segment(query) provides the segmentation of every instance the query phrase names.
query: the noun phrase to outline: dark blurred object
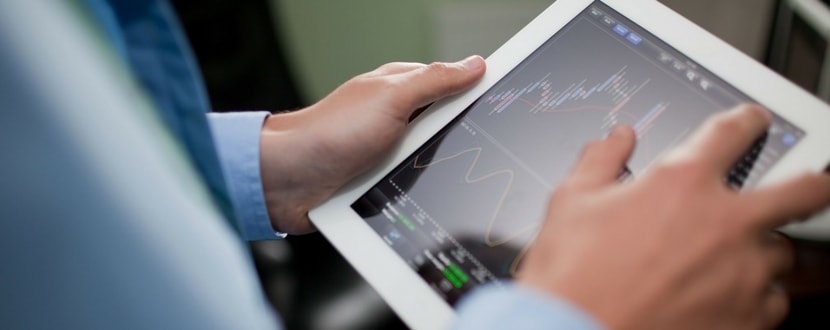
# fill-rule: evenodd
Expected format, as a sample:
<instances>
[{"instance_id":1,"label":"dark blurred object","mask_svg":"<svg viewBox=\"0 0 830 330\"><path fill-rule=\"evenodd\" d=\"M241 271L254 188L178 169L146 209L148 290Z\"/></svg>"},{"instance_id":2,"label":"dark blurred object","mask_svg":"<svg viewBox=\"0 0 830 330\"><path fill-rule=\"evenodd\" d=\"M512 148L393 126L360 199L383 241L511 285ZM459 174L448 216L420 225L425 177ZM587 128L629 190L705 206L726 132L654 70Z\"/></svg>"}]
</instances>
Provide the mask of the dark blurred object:
<instances>
[{"instance_id":1,"label":"dark blurred object","mask_svg":"<svg viewBox=\"0 0 830 330\"><path fill-rule=\"evenodd\" d=\"M820 296L830 297L830 242L820 242L797 240L792 240L796 254L796 268L787 280L788 284L788 290L792 295L796 299ZM827 311L830 312L830 300L829 302ZM827 323L829 329L830 327L830 318Z\"/></svg>"},{"instance_id":2,"label":"dark blurred object","mask_svg":"<svg viewBox=\"0 0 830 330\"><path fill-rule=\"evenodd\" d=\"M830 270L830 242L818 242L798 240L792 240L796 255L796 266L794 271L786 280L788 290L792 296L791 313L780 329L830 329Z\"/></svg>"},{"instance_id":3,"label":"dark blurred object","mask_svg":"<svg viewBox=\"0 0 830 330\"><path fill-rule=\"evenodd\" d=\"M272 24L271 11L266 1L172 0L197 58L206 83L213 111L245 110L268 110L272 111L293 110L306 104L301 99L277 35Z\"/></svg>"},{"instance_id":4,"label":"dark blurred object","mask_svg":"<svg viewBox=\"0 0 830 330\"><path fill-rule=\"evenodd\" d=\"M815 93L826 101L830 101L830 54L828 50L830 35L830 0L779 0L778 10L774 24L767 60L769 66L810 92Z\"/></svg>"}]
</instances>

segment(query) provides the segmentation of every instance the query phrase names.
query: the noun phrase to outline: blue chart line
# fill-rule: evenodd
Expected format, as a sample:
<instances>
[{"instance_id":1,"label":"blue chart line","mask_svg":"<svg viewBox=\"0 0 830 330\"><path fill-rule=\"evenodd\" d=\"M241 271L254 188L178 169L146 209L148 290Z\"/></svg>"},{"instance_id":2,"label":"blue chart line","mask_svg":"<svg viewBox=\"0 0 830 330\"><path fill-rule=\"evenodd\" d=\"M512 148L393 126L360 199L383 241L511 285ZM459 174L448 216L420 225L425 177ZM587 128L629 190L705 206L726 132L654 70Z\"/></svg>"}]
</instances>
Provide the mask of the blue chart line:
<instances>
[{"instance_id":1,"label":"blue chart line","mask_svg":"<svg viewBox=\"0 0 830 330\"><path fill-rule=\"evenodd\" d=\"M651 124L668 108L669 102L659 103L652 108L649 112L632 126L641 136L646 130L651 127Z\"/></svg>"}]
</instances>

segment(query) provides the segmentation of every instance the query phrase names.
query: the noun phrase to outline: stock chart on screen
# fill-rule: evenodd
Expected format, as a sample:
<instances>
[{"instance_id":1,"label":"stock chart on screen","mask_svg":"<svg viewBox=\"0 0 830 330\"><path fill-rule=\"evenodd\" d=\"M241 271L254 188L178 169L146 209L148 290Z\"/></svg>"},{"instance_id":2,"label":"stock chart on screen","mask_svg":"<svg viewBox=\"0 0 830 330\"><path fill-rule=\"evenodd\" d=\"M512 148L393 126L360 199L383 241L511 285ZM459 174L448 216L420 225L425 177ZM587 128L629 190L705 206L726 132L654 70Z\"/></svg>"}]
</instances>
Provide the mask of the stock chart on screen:
<instances>
[{"instance_id":1,"label":"stock chart on screen","mask_svg":"<svg viewBox=\"0 0 830 330\"><path fill-rule=\"evenodd\" d=\"M634 180L663 155L681 142L710 115L752 100L697 64L601 3L596 2L544 44L355 203L353 207L391 248L451 304L475 286L486 283L498 284L515 275L542 221L549 195L570 171L586 143L603 137L616 125L627 124L637 132L637 148L626 169ZM776 116L775 122L753 153L734 175L737 185L750 185L803 137L803 131Z\"/></svg>"}]
</instances>

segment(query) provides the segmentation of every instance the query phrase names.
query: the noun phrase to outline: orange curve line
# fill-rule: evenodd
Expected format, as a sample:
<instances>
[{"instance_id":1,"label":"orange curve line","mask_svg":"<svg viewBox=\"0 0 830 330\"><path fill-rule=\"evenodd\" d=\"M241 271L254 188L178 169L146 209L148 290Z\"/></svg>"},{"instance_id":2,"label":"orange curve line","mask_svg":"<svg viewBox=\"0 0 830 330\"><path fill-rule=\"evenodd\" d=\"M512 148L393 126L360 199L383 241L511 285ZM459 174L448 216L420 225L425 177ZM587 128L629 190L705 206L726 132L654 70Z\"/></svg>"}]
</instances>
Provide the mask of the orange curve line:
<instances>
[{"instance_id":1,"label":"orange curve line","mask_svg":"<svg viewBox=\"0 0 830 330\"><path fill-rule=\"evenodd\" d=\"M418 164L420 155L416 156L413 162L413 168L418 169L429 167L447 160L453 159L470 152L475 152L476 156L465 174L465 182L469 184L476 183L498 175L504 174L508 175L509 180L500 197L495 210L491 218L488 223L484 238L485 244L489 247L494 247L505 244L521 236L539 226L539 224L528 225L520 229L507 237L500 240L493 240L491 236L496 219L500 212L508 192L512 186L515 174L513 170L505 169L486 174L477 178L471 178L472 171L476 166L483 150L480 146L461 151L457 153L431 162L427 164Z\"/></svg>"}]
</instances>

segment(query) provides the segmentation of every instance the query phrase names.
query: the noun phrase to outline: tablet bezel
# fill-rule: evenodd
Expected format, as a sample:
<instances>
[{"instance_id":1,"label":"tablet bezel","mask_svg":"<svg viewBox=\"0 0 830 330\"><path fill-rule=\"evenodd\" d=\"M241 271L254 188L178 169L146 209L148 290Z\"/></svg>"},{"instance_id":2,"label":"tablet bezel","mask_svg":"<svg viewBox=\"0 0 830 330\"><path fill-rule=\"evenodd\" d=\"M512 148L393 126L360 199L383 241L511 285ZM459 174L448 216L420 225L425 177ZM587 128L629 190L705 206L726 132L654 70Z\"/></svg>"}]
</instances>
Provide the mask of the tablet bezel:
<instances>
[{"instance_id":1,"label":"tablet bezel","mask_svg":"<svg viewBox=\"0 0 830 330\"><path fill-rule=\"evenodd\" d=\"M574 18L594 2L593 0L560 0L555 2L495 52L487 59L488 69L481 81L471 89L461 94L438 102L410 126L410 130L400 145L373 170L351 182L328 201L310 212L313 223L375 289L409 327L431 329L446 327L454 318L454 309L439 296L351 207L353 203L453 119ZM805 131L805 137L776 164L759 182L759 186L767 185L805 171L821 171L830 161L830 150L820 154L822 141L830 141L830 131L823 129L830 120L830 107L760 64L656 1L650 0L601 0L606 4L724 80ZM800 224L788 230L797 234L817 238L830 234L830 218L826 217L822 221Z\"/></svg>"}]
</instances>

